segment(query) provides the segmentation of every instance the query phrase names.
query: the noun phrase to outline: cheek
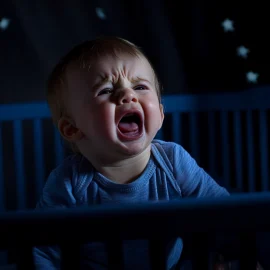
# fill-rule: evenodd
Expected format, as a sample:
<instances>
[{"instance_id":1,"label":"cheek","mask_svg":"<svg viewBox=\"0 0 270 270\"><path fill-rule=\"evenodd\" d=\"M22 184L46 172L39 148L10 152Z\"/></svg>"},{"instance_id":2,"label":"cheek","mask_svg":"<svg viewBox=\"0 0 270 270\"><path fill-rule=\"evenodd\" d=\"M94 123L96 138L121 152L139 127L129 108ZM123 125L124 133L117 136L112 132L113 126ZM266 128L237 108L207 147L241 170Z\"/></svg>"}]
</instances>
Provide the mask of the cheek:
<instances>
[{"instance_id":1,"label":"cheek","mask_svg":"<svg viewBox=\"0 0 270 270\"><path fill-rule=\"evenodd\" d=\"M97 123L103 123L107 125L114 123L115 112L114 111L113 106L104 105L100 105L93 113L95 114L95 118Z\"/></svg>"},{"instance_id":2,"label":"cheek","mask_svg":"<svg viewBox=\"0 0 270 270\"><path fill-rule=\"evenodd\" d=\"M160 126L162 122L162 118L160 110L159 104L156 100L155 102L150 102L148 103L145 111L145 115L147 119L148 124L152 125L152 126L154 125L159 127Z\"/></svg>"},{"instance_id":3,"label":"cheek","mask_svg":"<svg viewBox=\"0 0 270 270\"><path fill-rule=\"evenodd\" d=\"M97 134L97 136L101 133L106 133L110 132L111 129L113 129L115 121L115 116L113 108L110 106L102 105L104 106L101 105L97 106L92 106L91 110L86 111L82 116L83 120L84 129L86 129L93 134Z\"/></svg>"}]
</instances>

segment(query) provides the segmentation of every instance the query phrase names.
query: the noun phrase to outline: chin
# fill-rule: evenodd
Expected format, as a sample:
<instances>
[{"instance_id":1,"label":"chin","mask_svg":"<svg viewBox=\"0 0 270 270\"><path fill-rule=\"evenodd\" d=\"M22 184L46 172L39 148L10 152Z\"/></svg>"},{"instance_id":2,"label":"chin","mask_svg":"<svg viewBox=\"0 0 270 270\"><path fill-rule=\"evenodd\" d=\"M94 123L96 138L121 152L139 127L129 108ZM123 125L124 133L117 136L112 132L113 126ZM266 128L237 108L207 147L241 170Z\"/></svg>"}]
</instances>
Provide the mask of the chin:
<instances>
[{"instance_id":1,"label":"chin","mask_svg":"<svg viewBox=\"0 0 270 270\"><path fill-rule=\"evenodd\" d=\"M140 154L146 150L150 144L150 143L142 142L137 141L139 142L134 142L122 143L123 148L122 149L123 153L130 156L135 156Z\"/></svg>"}]
</instances>

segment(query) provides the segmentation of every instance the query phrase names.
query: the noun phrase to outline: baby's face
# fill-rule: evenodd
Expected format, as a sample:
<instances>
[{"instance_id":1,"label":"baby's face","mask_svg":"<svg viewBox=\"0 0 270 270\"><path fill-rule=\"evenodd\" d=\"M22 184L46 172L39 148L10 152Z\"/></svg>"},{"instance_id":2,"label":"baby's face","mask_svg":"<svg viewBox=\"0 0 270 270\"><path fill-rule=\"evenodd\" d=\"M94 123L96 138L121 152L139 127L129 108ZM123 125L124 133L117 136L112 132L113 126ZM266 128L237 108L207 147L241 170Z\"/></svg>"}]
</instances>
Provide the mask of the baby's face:
<instances>
[{"instance_id":1,"label":"baby's face","mask_svg":"<svg viewBox=\"0 0 270 270\"><path fill-rule=\"evenodd\" d=\"M142 57L134 57L128 54L124 54L117 57L105 56L94 62L89 70L83 70L73 69L68 72L68 109L71 117L75 123L76 127L83 133L82 143L96 155L127 155L131 156L139 154L148 147L162 125L164 115L162 107L159 102L155 85L155 77L152 68L146 59Z\"/></svg>"}]
</instances>

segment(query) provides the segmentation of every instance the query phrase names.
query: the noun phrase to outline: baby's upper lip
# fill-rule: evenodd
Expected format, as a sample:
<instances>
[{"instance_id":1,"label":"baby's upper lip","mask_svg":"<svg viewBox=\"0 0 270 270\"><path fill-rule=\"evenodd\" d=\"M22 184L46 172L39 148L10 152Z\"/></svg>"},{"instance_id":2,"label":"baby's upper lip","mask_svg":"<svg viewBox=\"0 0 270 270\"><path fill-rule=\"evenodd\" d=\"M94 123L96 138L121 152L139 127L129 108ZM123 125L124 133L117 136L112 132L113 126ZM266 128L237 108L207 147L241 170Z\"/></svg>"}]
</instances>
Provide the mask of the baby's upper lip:
<instances>
[{"instance_id":1,"label":"baby's upper lip","mask_svg":"<svg viewBox=\"0 0 270 270\"><path fill-rule=\"evenodd\" d=\"M143 123L143 115L141 111L137 108L128 108L120 110L119 115L118 113L116 121L117 127L119 123L124 116L128 114L133 114L137 115L140 119L141 123Z\"/></svg>"}]
</instances>

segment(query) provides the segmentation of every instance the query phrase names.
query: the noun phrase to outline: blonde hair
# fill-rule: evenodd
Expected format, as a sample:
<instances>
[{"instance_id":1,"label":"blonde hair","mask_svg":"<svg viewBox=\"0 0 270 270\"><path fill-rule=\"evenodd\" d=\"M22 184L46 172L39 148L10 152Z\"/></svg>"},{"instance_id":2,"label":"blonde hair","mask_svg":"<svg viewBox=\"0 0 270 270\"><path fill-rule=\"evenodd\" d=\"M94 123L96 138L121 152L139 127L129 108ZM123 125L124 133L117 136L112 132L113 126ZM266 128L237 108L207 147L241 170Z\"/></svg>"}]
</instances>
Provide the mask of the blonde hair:
<instances>
[{"instance_id":1,"label":"blonde hair","mask_svg":"<svg viewBox=\"0 0 270 270\"><path fill-rule=\"evenodd\" d=\"M68 115L65 105L64 98L65 90L67 86L65 81L65 77L67 73L67 69L70 65L75 63L80 69L89 69L91 63L99 57L106 55L111 55L115 57L122 53L127 53L133 56L143 56L150 64L153 70L155 77L155 85L159 101L161 104L161 92L162 88L155 71L152 65L141 49L134 44L124 39L117 37L100 37L93 40L86 41L76 46L60 60L58 64L54 68L49 76L47 83L47 101L51 111L53 122L57 127L59 119L63 116ZM78 152L77 148L72 144L72 151Z\"/></svg>"}]
</instances>

